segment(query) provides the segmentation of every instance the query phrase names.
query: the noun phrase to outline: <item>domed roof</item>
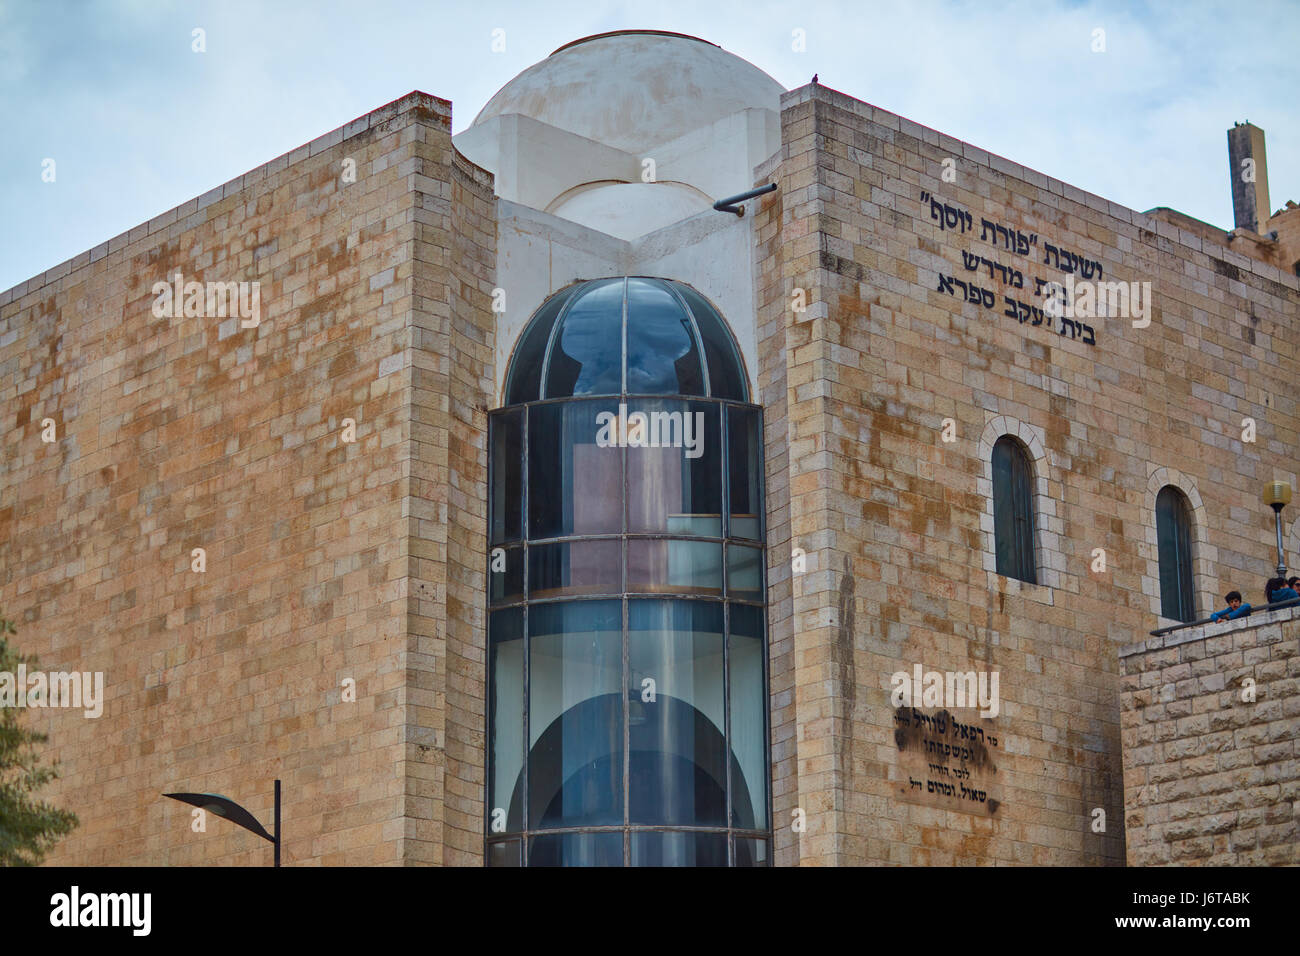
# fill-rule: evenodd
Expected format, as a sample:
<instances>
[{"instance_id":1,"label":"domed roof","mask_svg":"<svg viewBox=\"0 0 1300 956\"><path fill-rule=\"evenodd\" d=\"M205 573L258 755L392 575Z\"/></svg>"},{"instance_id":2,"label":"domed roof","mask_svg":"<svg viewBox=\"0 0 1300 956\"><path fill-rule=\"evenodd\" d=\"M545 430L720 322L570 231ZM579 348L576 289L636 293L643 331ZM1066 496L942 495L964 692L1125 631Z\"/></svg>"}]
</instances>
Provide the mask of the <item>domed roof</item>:
<instances>
[{"instance_id":1,"label":"domed roof","mask_svg":"<svg viewBox=\"0 0 1300 956\"><path fill-rule=\"evenodd\" d=\"M759 68L707 41L681 34L658 31L621 31L589 37L567 44L516 76L492 97L471 125L478 125L499 115L517 113L634 154L749 107L778 111L783 87Z\"/></svg>"},{"instance_id":2,"label":"domed roof","mask_svg":"<svg viewBox=\"0 0 1300 956\"><path fill-rule=\"evenodd\" d=\"M722 317L706 299L687 285L660 278L622 277L579 282L551 296L535 313L521 335L507 373L506 406L543 399L577 396L660 395L705 396L749 402L748 389L737 347Z\"/></svg>"},{"instance_id":3,"label":"domed roof","mask_svg":"<svg viewBox=\"0 0 1300 956\"><path fill-rule=\"evenodd\" d=\"M681 183L661 181L650 183L605 183L587 184L569 192L546 211L622 239L630 240L711 209L712 202L696 189Z\"/></svg>"}]
</instances>

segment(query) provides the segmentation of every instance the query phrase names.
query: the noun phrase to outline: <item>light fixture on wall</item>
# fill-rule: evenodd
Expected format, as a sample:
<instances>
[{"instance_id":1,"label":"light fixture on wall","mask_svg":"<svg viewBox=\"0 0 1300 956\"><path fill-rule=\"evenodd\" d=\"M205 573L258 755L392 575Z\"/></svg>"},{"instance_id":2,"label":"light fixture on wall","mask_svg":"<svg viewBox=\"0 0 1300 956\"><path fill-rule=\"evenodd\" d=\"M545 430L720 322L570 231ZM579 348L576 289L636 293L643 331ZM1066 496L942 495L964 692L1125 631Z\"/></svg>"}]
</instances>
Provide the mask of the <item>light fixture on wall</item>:
<instances>
[{"instance_id":1,"label":"light fixture on wall","mask_svg":"<svg viewBox=\"0 0 1300 956\"><path fill-rule=\"evenodd\" d=\"M274 782L274 835L268 833L250 812L229 798L219 794L201 793L165 793L164 796L189 804L228 820L271 842L274 848L274 867L280 867L281 847L281 781L277 778Z\"/></svg>"},{"instance_id":2,"label":"light fixture on wall","mask_svg":"<svg viewBox=\"0 0 1300 956\"><path fill-rule=\"evenodd\" d=\"M1282 509L1292 500L1292 489L1289 483L1276 480L1266 484L1262 500L1275 511L1277 551L1277 576L1285 579L1287 569L1285 564L1281 515Z\"/></svg>"}]
</instances>

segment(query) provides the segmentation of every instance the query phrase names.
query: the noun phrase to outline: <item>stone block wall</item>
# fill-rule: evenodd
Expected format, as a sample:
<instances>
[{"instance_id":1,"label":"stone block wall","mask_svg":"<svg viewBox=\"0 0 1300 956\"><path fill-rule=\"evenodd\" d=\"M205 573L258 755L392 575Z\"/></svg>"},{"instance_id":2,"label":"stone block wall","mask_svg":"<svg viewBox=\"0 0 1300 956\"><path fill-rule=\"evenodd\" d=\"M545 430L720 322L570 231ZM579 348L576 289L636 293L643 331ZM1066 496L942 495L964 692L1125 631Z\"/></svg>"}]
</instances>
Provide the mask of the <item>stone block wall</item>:
<instances>
[{"instance_id":1,"label":"stone block wall","mask_svg":"<svg viewBox=\"0 0 1300 956\"><path fill-rule=\"evenodd\" d=\"M496 204L490 175L462 159L449 144L440 140L417 147L430 179L417 179L415 258L417 265L416 297L412 314L411 497L412 580L408 685L419 735L408 738L408 842L406 863L482 864L484 831L486 656L487 411L496 398L495 315L491 309L496 267Z\"/></svg>"},{"instance_id":2,"label":"stone block wall","mask_svg":"<svg viewBox=\"0 0 1300 956\"><path fill-rule=\"evenodd\" d=\"M1274 561L1272 513L1257 503L1263 481L1296 478L1299 279L1153 219L826 88L810 85L783 97L781 154L763 174L781 185L755 212L761 384L767 409L770 553L776 860L778 864L1121 864L1125 858L1117 648L1160 624L1154 502L1162 484L1176 483L1193 504L1195 589L1200 614L1230 586L1255 595ZM1002 577L995 570L989 454L1001 434L1014 435L1033 462L1036 585ZM1095 279L1151 283L1150 325L1116 314L1083 320L1088 330L1044 320L1041 282L1082 278L1086 270ZM924 671L999 674L1001 712L983 719L974 707L897 712L891 703L892 674ZM963 759L928 760L940 725ZM806 571L790 574L793 549L806 551ZM954 727L978 736L978 747L952 737ZM1245 417L1255 421L1255 441L1242 441ZM808 824L801 834L791 826L799 808Z\"/></svg>"},{"instance_id":3,"label":"stone block wall","mask_svg":"<svg viewBox=\"0 0 1300 956\"><path fill-rule=\"evenodd\" d=\"M0 433L0 612L18 623L17 647L39 656L41 669L103 672L107 702L98 720L55 708L26 715L51 738L44 753L61 771L47 798L78 813L82 825L50 857L51 864L266 864L271 851L252 834L208 816L205 833L192 830L190 809L160 796L170 790L224 792L270 824L273 778L283 779L284 864L442 862L444 838L456 860L481 857L481 846L460 836L481 800L482 612L462 597L483 575L484 402L492 392L490 287L495 254L495 215L489 178L453 153L449 102L414 92L0 295L0 403L9 419ZM255 326L230 317L153 315L155 281L259 282L260 318ZM206 570L191 570L195 547L206 550ZM53 419L56 441L42 441L43 421ZM345 419L355 422L355 441L345 441Z\"/></svg>"},{"instance_id":4,"label":"stone block wall","mask_svg":"<svg viewBox=\"0 0 1300 956\"><path fill-rule=\"evenodd\" d=\"M1177 630L1121 649L1122 731L1128 864L1136 866L1169 865L1247 866L1300 864L1300 611L1284 609L1240 619Z\"/></svg>"}]
</instances>

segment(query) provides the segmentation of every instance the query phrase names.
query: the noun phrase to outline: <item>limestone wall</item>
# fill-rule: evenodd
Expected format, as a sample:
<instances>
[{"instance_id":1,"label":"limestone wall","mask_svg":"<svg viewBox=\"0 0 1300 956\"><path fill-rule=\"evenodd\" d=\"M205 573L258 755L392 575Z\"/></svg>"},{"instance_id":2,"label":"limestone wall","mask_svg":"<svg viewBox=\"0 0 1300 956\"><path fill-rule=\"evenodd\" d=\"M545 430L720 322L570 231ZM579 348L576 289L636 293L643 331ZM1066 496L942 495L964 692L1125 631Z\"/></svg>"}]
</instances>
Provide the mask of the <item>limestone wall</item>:
<instances>
[{"instance_id":1,"label":"limestone wall","mask_svg":"<svg viewBox=\"0 0 1300 956\"><path fill-rule=\"evenodd\" d=\"M818 85L783 97L781 156L755 176L781 185L756 211L760 380L767 412L775 815L778 864L1121 864L1125 855L1117 648L1160 624L1154 505L1162 484L1177 483L1193 504L1195 592L1201 614L1230 586L1255 594L1273 563L1273 518L1257 497L1266 479L1296 480L1298 279L1190 234ZM1034 462L1037 585L1008 579L994 572L991 447L1003 433L1017 437ZM1044 320L1040 280L1064 282L1085 276L1152 285L1150 324L1135 328L1132 317L1081 318L1088 330ZM900 713L890 703L893 673L924 671L1000 674L1001 712L986 719L970 708ZM949 739L955 725L984 733L960 760L933 761L940 716ZM806 551L806 571L791 566L794 549ZM1254 441L1242 441L1246 417L1255 420ZM1105 550L1105 571L1094 570L1097 549Z\"/></svg>"},{"instance_id":2,"label":"limestone wall","mask_svg":"<svg viewBox=\"0 0 1300 956\"><path fill-rule=\"evenodd\" d=\"M1184 629L1121 648L1122 725L1127 854L1129 865L1294 865L1300 862L1300 669L1300 611L1286 609Z\"/></svg>"},{"instance_id":3,"label":"limestone wall","mask_svg":"<svg viewBox=\"0 0 1300 956\"><path fill-rule=\"evenodd\" d=\"M224 792L270 824L273 778L284 780L285 865L463 861L481 858L485 404L495 389L490 296L495 265L495 212L490 177L456 157L450 142L450 103L415 92L0 295L0 398L9 422L0 434L0 612L19 623L16 644L50 670L102 671L108 700L100 719L53 708L27 715L51 737L45 755L62 766L47 798L78 813L82 823L49 860L55 864L265 864L270 850L254 836L209 815L205 833L192 832L190 809L160 796L172 790ZM155 281L259 283L259 320L153 313ZM196 547L206 551L203 572L191 569ZM345 419L355 422L355 441L345 441ZM56 441L41 440L47 418Z\"/></svg>"}]
</instances>

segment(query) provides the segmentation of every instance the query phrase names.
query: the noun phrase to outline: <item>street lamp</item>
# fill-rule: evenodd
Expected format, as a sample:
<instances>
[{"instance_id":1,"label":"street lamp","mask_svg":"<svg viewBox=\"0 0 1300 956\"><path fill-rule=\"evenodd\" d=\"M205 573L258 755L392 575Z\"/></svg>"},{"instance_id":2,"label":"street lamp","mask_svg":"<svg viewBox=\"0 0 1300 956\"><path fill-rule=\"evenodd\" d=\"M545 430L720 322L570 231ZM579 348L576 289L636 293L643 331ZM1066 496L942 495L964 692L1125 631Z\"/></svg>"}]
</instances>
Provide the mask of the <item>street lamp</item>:
<instances>
[{"instance_id":1,"label":"street lamp","mask_svg":"<svg viewBox=\"0 0 1300 956\"><path fill-rule=\"evenodd\" d=\"M1281 516L1282 509L1292 500L1292 489L1288 482L1275 480L1266 484L1262 500L1275 511L1277 551L1277 576L1285 579L1287 571L1284 558Z\"/></svg>"},{"instance_id":2,"label":"street lamp","mask_svg":"<svg viewBox=\"0 0 1300 956\"><path fill-rule=\"evenodd\" d=\"M271 842L274 847L274 867L280 867L281 849L280 833L281 827L281 781L277 778L274 782L274 836L268 833L250 812L232 800L219 794L199 793L165 793L164 796L198 807L230 821Z\"/></svg>"}]
</instances>

